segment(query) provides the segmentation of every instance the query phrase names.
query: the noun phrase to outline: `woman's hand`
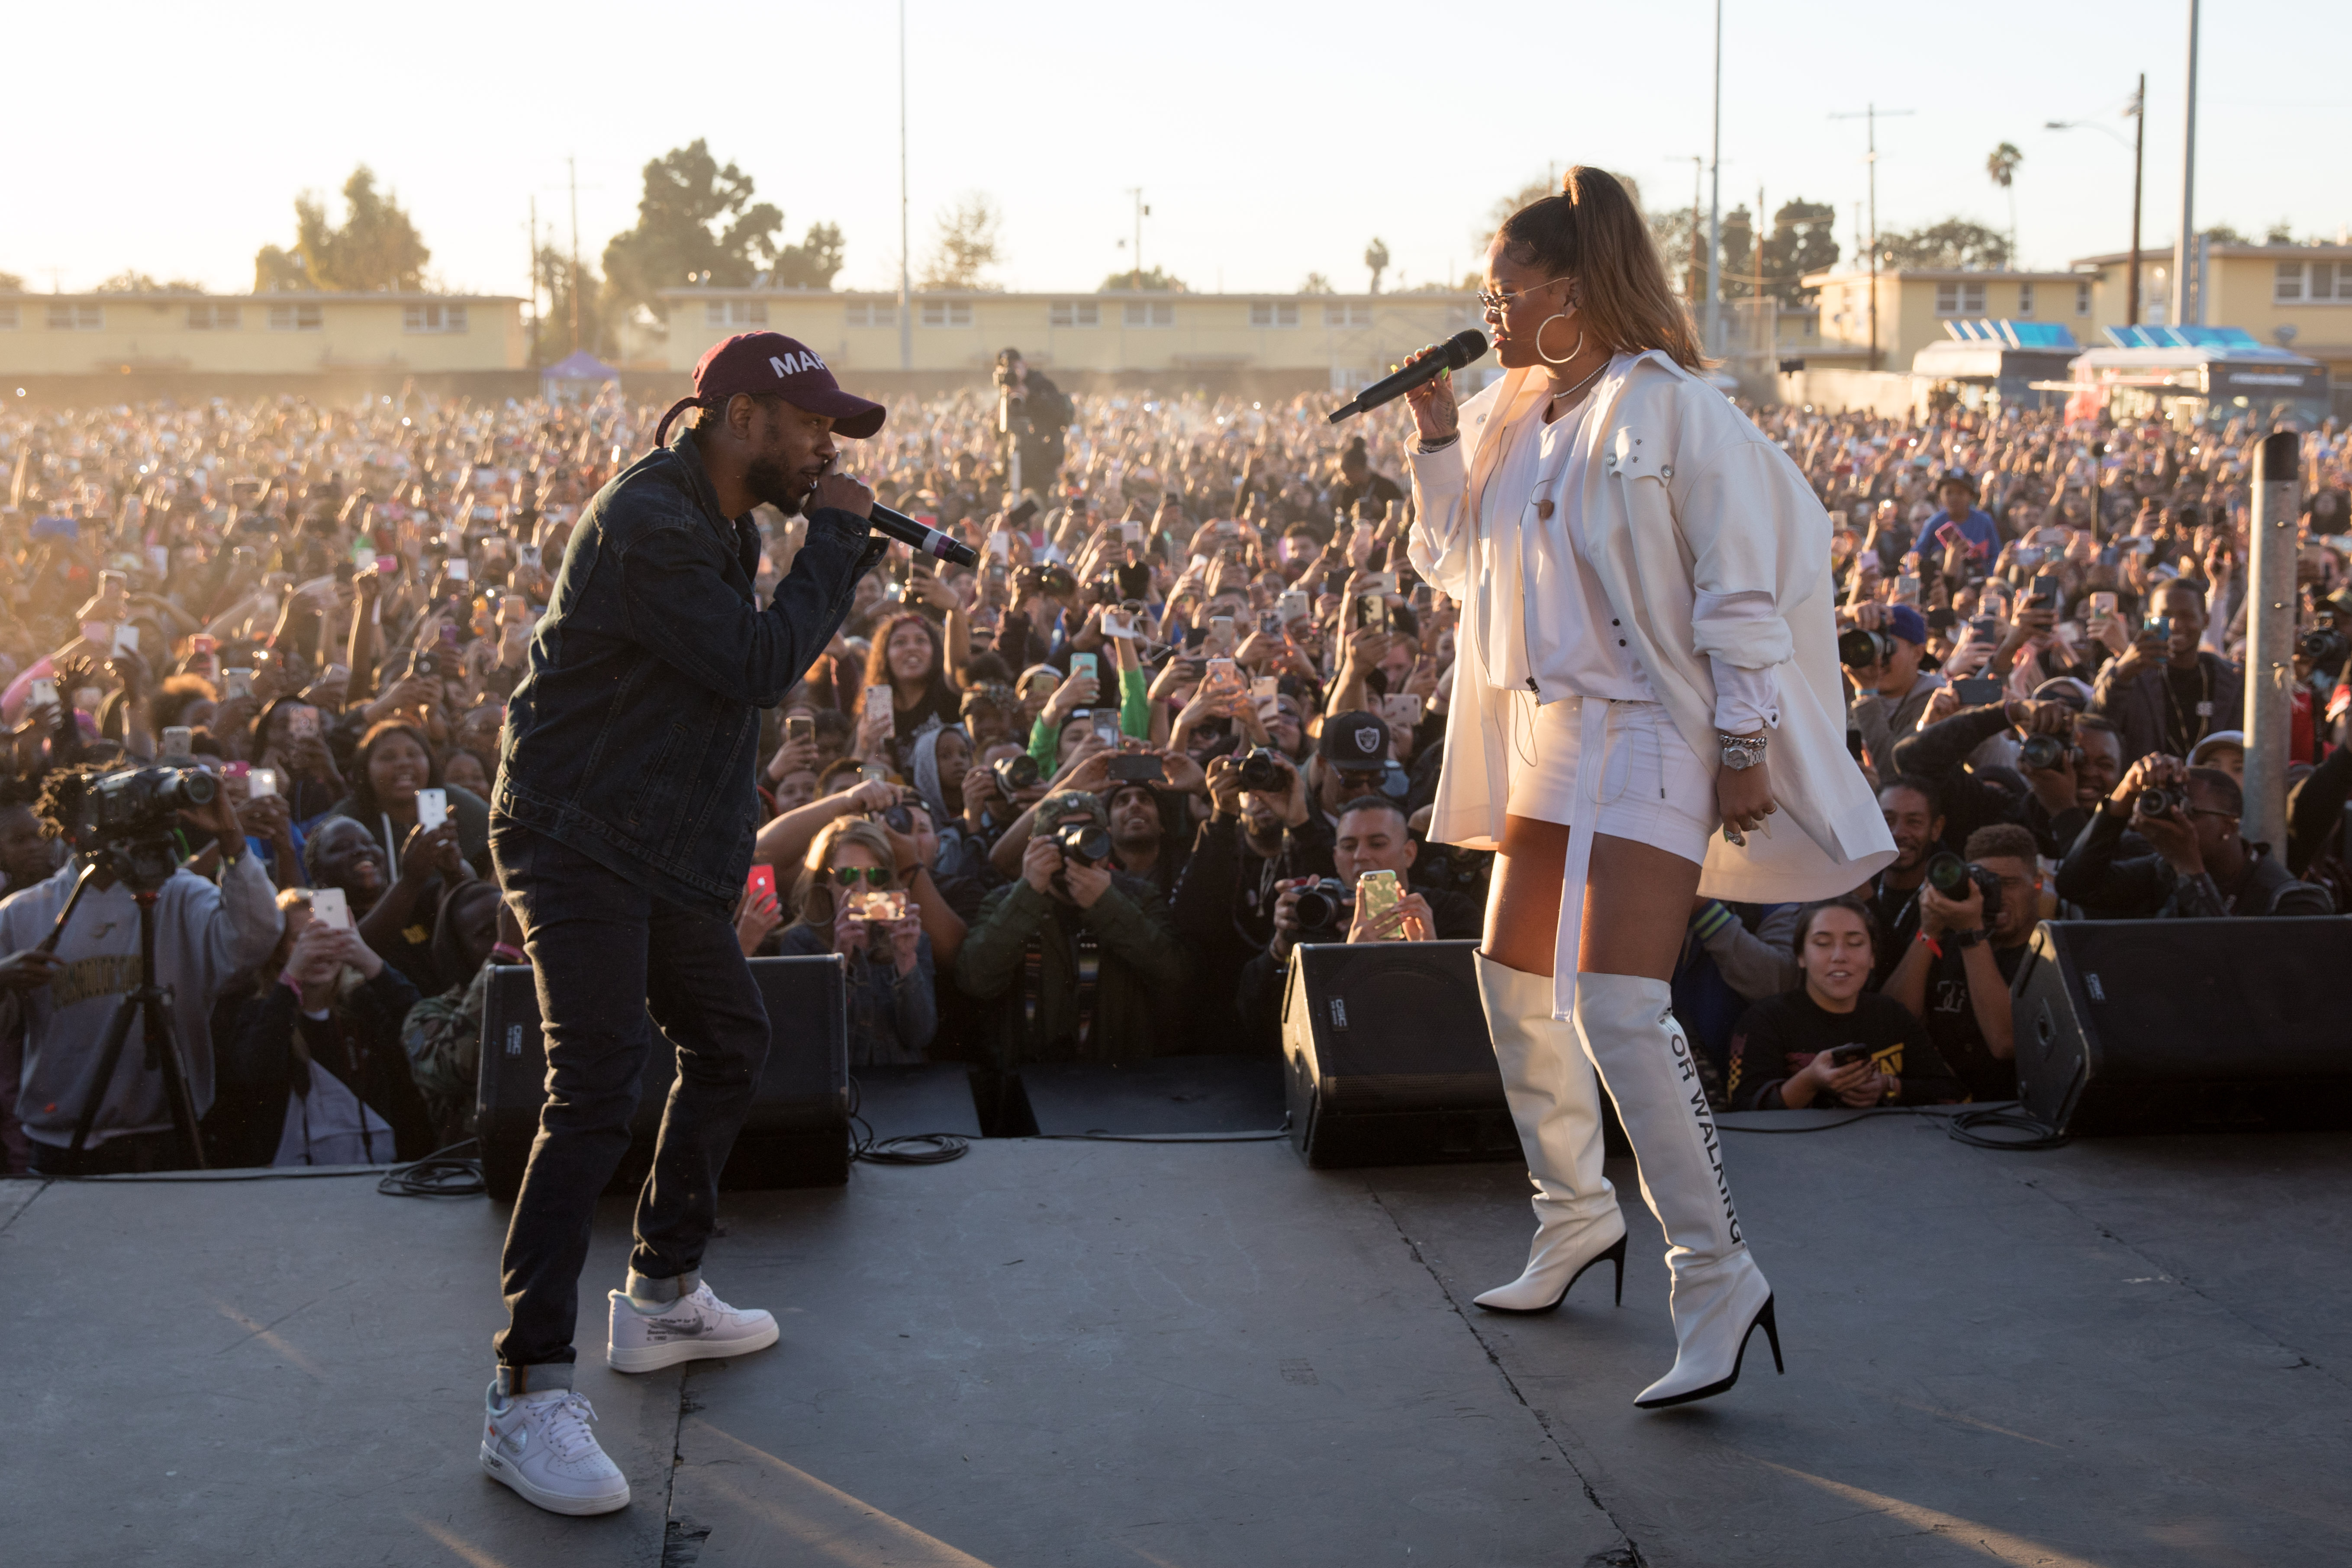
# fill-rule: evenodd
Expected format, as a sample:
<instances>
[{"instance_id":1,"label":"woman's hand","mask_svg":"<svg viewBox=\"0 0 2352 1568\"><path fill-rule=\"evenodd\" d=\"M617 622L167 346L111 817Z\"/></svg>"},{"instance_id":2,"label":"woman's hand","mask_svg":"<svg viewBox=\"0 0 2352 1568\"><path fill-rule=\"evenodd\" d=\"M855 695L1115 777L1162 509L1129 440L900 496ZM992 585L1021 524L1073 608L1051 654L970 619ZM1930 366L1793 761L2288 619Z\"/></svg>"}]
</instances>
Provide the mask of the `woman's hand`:
<instances>
[{"instance_id":1,"label":"woman's hand","mask_svg":"<svg viewBox=\"0 0 2352 1568\"><path fill-rule=\"evenodd\" d=\"M437 876L451 883L464 879L467 868L458 847L457 825L453 817L430 830L420 825L411 830L402 845L398 880L415 886Z\"/></svg>"},{"instance_id":2,"label":"woman's hand","mask_svg":"<svg viewBox=\"0 0 2352 1568\"><path fill-rule=\"evenodd\" d=\"M1773 799L1767 759L1759 756L1751 767L1736 770L1727 766L1718 769L1717 785L1718 806L1727 834L1735 844L1745 842L1739 835L1763 826L1767 817L1778 811Z\"/></svg>"},{"instance_id":3,"label":"woman's hand","mask_svg":"<svg viewBox=\"0 0 2352 1568\"><path fill-rule=\"evenodd\" d=\"M864 919L851 916L846 889L835 889L835 911L833 931L834 951L838 954L850 958L862 954L869 944L869 926Z\"/></svg>"},{"instance_id":4,"label":"woman's hand","mask_svg":"<svg viewBox=\"0 0 2352 1568\"><path fill-rule=\"evenodd\" d=\"M733 921L740 950L747 958L754 955L766 938L782 921L777 896L770 890L748 886L736 905Z\"/></svg>"},{"instance_id":5,"label":"woman's hand","mask_svg":"<svg viewBox=\"0 0 2352 1568\"><path fill-rule=\"evenodd\" d=\"M1860 1108L1880 1103L1895 1080L1882 1073L1868 1057L1842 1067L1832 1062L1832 1052L1824 1051L1815 1054L1807 1064L1781 1083L1782 1102L1790 1109L1802 1109L1825 1097L1834 1098L1845 1105Z\"/></svg>"},{"instance_id":6,"label":"woman's hand","mask_svg":"<svg viewBox=\"0 0 2352 1568\"><path fill-rule=\"evenodd\" d=\"M892 958L897 973L903 977L914 972L919 959L919 945L922 932L920 916L915 912L910 902L908 914L886 927L889 938Z\"/></svg>"},{"instance_id":7,"label":"woman's hand","mask_svg":"<svg viewBox=\"0 0 2352 1568\"><path fill-rule=\"evenodd\" d=\"M1423 444L1444 440L1459 433L1459 411L1452 391L1450 371L1403 394ZM1444 352L1444 344L1433 344L1408 357L1404 363L1412 364Z\"/></svg>"}]
</instances>

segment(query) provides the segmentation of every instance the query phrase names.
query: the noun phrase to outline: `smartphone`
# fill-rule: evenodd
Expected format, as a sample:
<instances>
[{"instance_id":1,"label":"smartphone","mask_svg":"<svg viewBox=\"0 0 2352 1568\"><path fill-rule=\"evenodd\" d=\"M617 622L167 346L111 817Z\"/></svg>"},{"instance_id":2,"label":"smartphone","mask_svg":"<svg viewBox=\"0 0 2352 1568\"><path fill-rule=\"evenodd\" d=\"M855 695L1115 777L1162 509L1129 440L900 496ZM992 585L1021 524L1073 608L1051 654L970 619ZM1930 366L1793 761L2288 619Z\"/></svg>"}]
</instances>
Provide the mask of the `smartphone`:
<instances>
[{"instance_id":1,"label":"smartphone","mask_svg":"<svg viewBox=\"0 0 2352 1568\"><path fill-rule=\"evenodd\" d=\"M988 552L1002 561L1009 559L1011 539L1008 534L1001 532L989 534L986 542Z\"/></svg>"},{"instance_id":2,"label":"smartphone","mask_svg":"<svg viewBox=\"0 0 2352 1568\"><path fill-rule=\"evenodd\" d=\"M1213 657L1207 659L1202 684L1207 689L1237 692L1247 689L1233 659L1229 658Z\"/></svg>"},{"instance_id":3,"label":"smartphone","mask_svg":"<svg viewBox=\"0 0 2352 1568\"><path fill-rule=\"evenodd\" d=\"M1252 679L1250 691L1253 699L1274 699L1279 696L1279 677L1263 676Z\"/></svg>"},{"instance_id":4,"label":"smartphone","mask_svg":"<svg viewBox=\"0 0 2352 1568\"><path fill-rule=\"evenodd\" d=\"M289 738L297 740L316 738L320 733L320 717L317 710L306 705L290 708L287 710L287 729Z\"/></svg>"},{"instance_id":5,"label":"smartphone","mask_svg":"<svg viewBox=\"0 0 2352 1568\"><path fill-rule=\"evenodd\" d=\"M207 633L198 633L191 636L189 639L190 652L194 655L216 654L219 647L218 639Z\"/></svg>"},{"instance_id":6,"label":"smartphone","mask_svg":"<svg viewBox=\"0 0 2352 1568\"><path fill-rule=\"evenodd\" d=\"M140 640L140 629L136 625L126 622L114 626L111 638L111 651L116 654L135 654L138 650Z\"/></svg>"},{"instance_id":7,"label":"smartphone","mask_svg":"<svg viewBox=\"0 0 2352 1568\"><path fill-rule=\"evenodd\" d=\"M1111 758L1108 763L1108 775L1114 783L1165 784L1166 776L1160 757L1148 752L1127 752Z\"/></svg>"},{"instance_id":8,"label":"smartphone","mask_svg":"<svg viewBox=\"0 0 2352 1568\"><path fill-rule=\"evenodd\" d=\"M193 730L187 726L166 726L162 732L162 757L167 761L184 762L193 759L192 741Z\"/></svg>"},{"instance_id":9,"label":"smartphone","mask_svg":"<svg viewBox=\"0 0 2352 1568\"><path fill-rule=\"evenodd\" d=\"M2058 585L2054 579L2035 578L2023 601L2025 609L2055 609L2058 600Z\"/></svg>"},{"instance_id":10,"label":"smartphone","mask_svg":"<svg viewBox=\"0 0 2352 1568\"><path fill-rule=\"evenodd\" d=\"M1391 627L1390 607L1385 598L1376 592L1366 592L1359 595L1355 602L1356 613L1355 623L1358 628L1387 633Z\"/></svg>"},{"instance_id":11,"label":"smartphone","mask_svg":"<svg viewBox=\"0 0 2352 1568\"><path fill-rule=\"evenodd\" d=\"M27 689L26 707L31 708L47 705L53 706L58 703L58 689L54 679L36 679L29 683Z\"/></svg>"},{"instance_id":12,"label":"smartphone","mask_svg":"<svg viewBox=\"0 0 2352 1568\"><path fill-rule=\"evenodd\" d=\"M1091 725L1094 735L1102 745L1114 749L1118 746L1121 735L1119 712L1116 708L1098 708L1091 710Z\"/></svg>"},{"instance_id":13,"label":"smartphone","mask_svg":"<svg viewBox=\"0 0 2352 1568\"><path fill-rule=\"evenodd\" d=\"M2172 630L2172 624L2169 616L2152 616L2145 618L2141 627L2141 635L2168 644Z\"/></svg>"},{"instance_id":14,"label":"smartphone","mask_svg":"<svg viewBox=\"0 0 2352 1568\"><path fill-rule=\"evenodd\" d=\"M864 718L868 721L879 720L895 722L895 708L892 689L885 683L866 687L862 699Z\"/></svg>"},{"instance_id":15,"label":"smartphone","mask_svg":"<svg viewBox=\"0 0 2352 1568\"><path fill-rule=\"evenodd\" d=\"M1290 623L1307 618L1310 613L1308 595L1303 591L1294 589L1286 591L1278 596L1276 613L1281 624L1286 626Z\"/></svg>"},{"instance_id":16,"label":"smartphone","mask_svg":"<svg viewBox=\"0 0 2352 1568\"><path fill-rule=\"evenodd\" d=\"M869 783L881 783L887 781L887 770L881 763L867 762L860 766L861 782Z\"/></svg>"},{"instance_id":17,"label":"smartphone","mask_svg":"<svg viewBox=\"0 0 2352 1568\"><path fill-rule=\"evenodd\" d=\"M1123 543L1129 545L1140 545L1144 540L1144 524L1139 521L1122 521L1118 526Z\"/></svg>"},{"instance_id":18,"label":"smartphone","mask_svg":"<svg viewBox=\"0 0 2352 1568\"><path fill-rule=\"evenodd\" d=\"M1832 1066L1840 1068L1848 1067L1871 1058L1874 1053L1873 1047L1864 1043L1852 1043L1837 1047L1829 1054Z\"/></svg>"},{"instance_id":19,"label":"smartphone","mask_svg":"<svg viewBox=\"0 0 2352 1568\"><path fill-rule=\"evenodd\" d=\"M1986 706L2001 701L2002 682L1997 679L1970 677L1957 679L1953 684L1960 704L1963 708Z\"/></svg>"},{"instance_id":20,"label":"smartphone","mask_svg":"<svg viewBox=\"0 0 2352 1568\"><path fill-rule=\"evenodd\" d=\"M1124 609L1115 610L1106 609L1102 614L1100 623L1103 635L1108 637L1131 641L1137 635L1134 613Z\"/></svg>"},{"instance_id":21,"label":"smartphone","mask_svg":"<svg viewBox=\"0 0 2352 1568\"><path fill-rule=\"evenodd\" d=\"M1402 897L1395 870L1376 870L1364 873L1359 878L1356 891L1359 909L1367 923L1394 910ZM1386 940L1402 940L1402 932L1397 932Z\"/></svg>"},{"instance_id":22,"label":"smartphone","mask_svg":"<svg viewBox=\"0 0 2352 1568\"><path fill-rule=\"evenodd\" d=\"M792 713L785 716L783 729L784 739L789 742L814 742L815 728L813 715L805 713Z\"/></svg>"},{"instance_id":23,"label":"smartphone","mask_svg":"<svg viewBox=\"0 0 2352 1568\"><path fill-rule=\"evenodd\" d=\"M93 686L76 688L72 694L73 705L81 710L95 714L105 700L102 689Z\"/></svg>"},{"instance_id":24,"label":"smartphone","mask_svg":"<svg viewBox=\"0 0 2352 1568\"><path fill-rule=\"evenodd\" d=\"M1070 658L1073 677L1082 675L1091 678L1097 678L1097 656L1089 652L1074 652Z\"/></svg>"},{"instance_id":25,"label":"smartphone","mask_svg":"<svg viewBox=\"0 0 2352 1568\"><path fill-rule=\"evenodd\" d=\"M1393 572L1382 572L1367 574L1365 592L1390 595L1397 593L1397 574Z\"/></svg>"},{"instance_id":26,"label":"smartphone","mask_svg":"<svg viewBox=\"0 0 2352 1568\"><path fill-rule=\"evenodd\" d=\"M447 580L455 582L466 582L470 580L470 567L466 560L458 558L451 558L446 562L445 570Z\"/></svg>"},{"instance_id":27,"label":"smartphone","mask_svg":"<svg viewBox=\"0 0 2352 1568\"><path fill-rule=\"evenodd\" d=\"M415 795L415 802L418 827L428 831L437 829L447 820L448 815L446 791L440 788L418 789Z\"/></svg>"},{"instance_id":28,"label":"smartphone","mask_svg":"<svg viewBox=\"0 0 2352 1568\"><path fill-rule=\"evenodd\" d=\"M278 795L277 770L264 767L251 767L247 773L248 798L260 798Z\"/></svg>"},{"instance_id":29,"label":"smartphone","mask_svg":"<svg viewBox=\"0 0 2352 1568\"><path fill-rule=\"evenodd\" d=\"M747 878L747 889L752 896L755 904L763 897L772 902L777 896L775 868L771 864L759 863L752 865Z\"/></svg>"},{"instance_id":30,"label":"smartphone","mask_svg":"<svg viewBox=\"0 0 2352 1568\"><path fill-rule=\"evenodd\" d=\"M1895 595L1897 602L1916 605L1920 593L1920 578L1915 574L1902 574L1895 578Z\"/></svg>"},{"instance_id":31,"label":"smartphone","mask_svg":"<svg viewBox=\"0 0 2352 1568\"><path fill-rule=\"evenodd\" d=\"M1409 734L1416 729L1422 718L1423 703L1421 699L1408 694L1390 694L1379 699L1379 711L1384 722L1394 731L1402 731Z\"/></svg>"},{"instance_id":32,"label":"smartphone","mask_svg":"<svg viewBox=\"0 0 2352 1568\"><path fill-rule=\"evenodd\" d=\"M2112 618L2118 613L2118 595L2112 591L2096 591L2090 595L2090 609L2093 618Z\"/></svg>"},{"instance_id":33,"label":"smartphone","mask_svg":"<svg viewBox=\"0 0 2352 1568\"><path fill-rule=\"evenodd\" d=\"M1425 616L1433 612L1434 605L1434 591L1430 584L1423 583L1415 584L1410 597L1411 605L1417 616Z\"/></svg>"},{"instance_id":34,"label":"smartphone","mask_svg":"<svg viewBox=\"0 0 2352 1568\"><path fill-rule=\"evenodd\" d=\"M349 930L353 929L347 897L343 889L337 888L315 888L309 890L309 903L315 920L333 929Z\"/></svg>"},{"instance_id":35,"label":"smartphone","mask_svg":"<svg viewBox=\"0 0 2352 1568\"><path fill-rule=\"evenodd\" d=\"M1233 616L1227 615L1210 616L1208 645L1218 649L1228 651L1234 646L1234 622Z\"/></svg>"},{"instance_id":36,"label":"smartphone","mask_svg":"<svg viewBox=\"0 0 2352 1568\"><path fill-rule=\"evenodd\" d=\"M875 889L862 888L848 894L847 910L852 918L873 922L894 922L905 918L908 911L906 892L901 889Z\"/></svg>"},{"instance_id":37,"label":"smartphone","mask_svg":"<svg viewBox=\"0 0 2352 1568\"><path fill-rule=\"evenodd\" d=\"M2019 545L2012 550L2011 558L2014 564L2021 568L2036 567L2046 553L2042 548Z\"/></svg>"}]
</instances>

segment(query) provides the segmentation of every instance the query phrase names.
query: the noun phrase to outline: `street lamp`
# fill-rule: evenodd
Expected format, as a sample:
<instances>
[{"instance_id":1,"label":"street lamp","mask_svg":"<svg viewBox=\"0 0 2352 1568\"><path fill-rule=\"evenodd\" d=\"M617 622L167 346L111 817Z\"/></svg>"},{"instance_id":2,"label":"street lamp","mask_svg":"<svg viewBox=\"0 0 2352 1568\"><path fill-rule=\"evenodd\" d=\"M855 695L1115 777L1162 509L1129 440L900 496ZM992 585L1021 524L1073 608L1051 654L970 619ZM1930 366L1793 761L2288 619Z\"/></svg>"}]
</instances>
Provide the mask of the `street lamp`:
<instances>
[{"instance_id":1,"label":"street lamp","mask_svg":"<svg viewBox=\"0 0 2352 1568\"><path fill-rule=\"evenodd\" d=\"M2134 182L2130 258L2127 278L2127 325L2135 327L2140 324L2141 223L2145 119L2145 73L2141 73L2130 107L2126 111L2136 121L2136 133L2130 146L2134 158ZM2123 143L2123 138L2110 127L2094 121L2047 121L2045 128L2055 132L2088 127Z\"/></svg>"}]
</instances>

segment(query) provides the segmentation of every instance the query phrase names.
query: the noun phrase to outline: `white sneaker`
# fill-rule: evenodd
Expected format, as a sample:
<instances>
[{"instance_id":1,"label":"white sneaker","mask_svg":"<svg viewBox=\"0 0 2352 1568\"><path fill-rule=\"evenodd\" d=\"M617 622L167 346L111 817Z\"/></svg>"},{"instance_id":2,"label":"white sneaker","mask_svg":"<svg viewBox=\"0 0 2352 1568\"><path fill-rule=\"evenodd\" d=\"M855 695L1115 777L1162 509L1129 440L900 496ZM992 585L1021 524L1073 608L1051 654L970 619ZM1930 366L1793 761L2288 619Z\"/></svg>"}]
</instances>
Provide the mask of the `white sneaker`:
<instances>
[{"instance_id":1,"label":"white sneaker","mask_svg":"<svg viewBox=\"0 0 2352 1568\"><path fill-rule=\"evenodd\" d=\"M776 1342L780 1331L773 1317L764 1310L735 1310L715 1297L707 1283L700 1283L693 1293L646 1311L621 1291L610 1291L609 1365L627 1373L649 1372L696 1359L724 1358L762 1349Z\"/></svg>"},{"instance_id":2,"label":"white sneaker","mask_svg":"<svg viewBox=\"0 0 2352 1568\"><path fill-rule=\"evenodd\" d=\"M602 1449L587 1425L595 1415L586 1398L569 1389L521 1395L500 1405L497 1384L490 1386L480 1458L484 1470L541 1509L566 1515L593 1515L617 1510L630 1502L630 1489L625 1478Z\"/></svg>"}]
</instances>

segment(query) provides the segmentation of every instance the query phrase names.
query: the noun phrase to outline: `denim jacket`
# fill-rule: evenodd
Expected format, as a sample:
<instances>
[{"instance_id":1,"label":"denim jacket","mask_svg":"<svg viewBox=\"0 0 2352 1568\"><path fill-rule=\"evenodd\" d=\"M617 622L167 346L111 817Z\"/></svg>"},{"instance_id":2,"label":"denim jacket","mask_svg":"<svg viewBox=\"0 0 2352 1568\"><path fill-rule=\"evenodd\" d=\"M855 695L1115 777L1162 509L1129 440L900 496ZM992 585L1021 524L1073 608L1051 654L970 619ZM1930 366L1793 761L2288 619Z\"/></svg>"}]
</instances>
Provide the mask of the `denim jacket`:
<instances>
[{"instance_id":1,"label":"denim jacket","mask_svg":"<svg viewBox=\"0 0 2352 1568\"><path fill-rule=\"evenodd\" d=\"M741 893L750 867L755 825L758 709L775 706L824 648L850 609L856 584L881 557L889 542L852 513L823 508L810 517L804 543L766 609L758 605L751 584L760 542L751 521L725 518L692 434L684 432L608 482L584 510L571 536L546 612L530 639L527 674L512 694L493 805L496 816L555 838L663 899L724 915Z\"/></svg>"}]
</instances>

